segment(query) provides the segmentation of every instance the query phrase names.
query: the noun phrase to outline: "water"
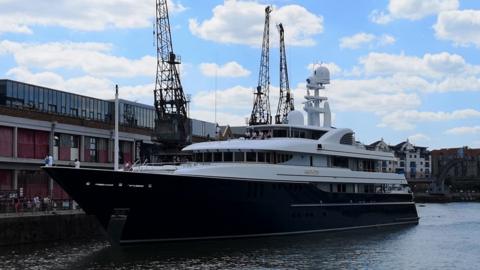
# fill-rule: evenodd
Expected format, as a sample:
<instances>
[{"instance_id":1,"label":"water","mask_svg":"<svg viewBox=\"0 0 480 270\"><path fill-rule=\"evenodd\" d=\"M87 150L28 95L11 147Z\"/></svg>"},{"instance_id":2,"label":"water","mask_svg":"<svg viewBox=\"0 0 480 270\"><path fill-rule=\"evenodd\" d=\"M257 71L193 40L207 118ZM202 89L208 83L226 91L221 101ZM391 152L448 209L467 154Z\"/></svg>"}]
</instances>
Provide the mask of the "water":
<instances>
[{"instance_id":1,"label":"water","mask_svg":"<svg viewBox=\"0 0 480 270\"><path fill-rule=\"evenodd\" d=\"M422 204L416 206L421 218L419 226L408 226L383 229L358 230L354 231L295 236L181 243L169 243L124 247L113 247L103 241L64 242L0 248L0 269L480 269L480 203L453 203L451 204Z\"/></svg>"}]
</instances>

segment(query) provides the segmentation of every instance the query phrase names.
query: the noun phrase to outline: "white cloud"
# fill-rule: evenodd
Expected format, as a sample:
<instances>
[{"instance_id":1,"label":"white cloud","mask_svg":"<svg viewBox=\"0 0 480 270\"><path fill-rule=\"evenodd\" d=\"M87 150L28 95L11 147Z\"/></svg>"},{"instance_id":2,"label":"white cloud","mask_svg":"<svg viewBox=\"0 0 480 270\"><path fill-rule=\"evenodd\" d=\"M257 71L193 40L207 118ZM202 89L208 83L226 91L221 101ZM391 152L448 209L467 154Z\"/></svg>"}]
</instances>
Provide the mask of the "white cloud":
<instances>
[{"instance_id":1,"label":"white cloud","mask_svg":"<svg viewBox=\"0 0 480 270\"><path fill-rule=\"evenodd\" d=\"M437 14L443 11L456 10L459 6L459 0L390 0L388 7L388 12L376 10L373 10L370 15L370 20L375 23L381 24L385 24L390 22L396 19L418 20L428 16Z\"/></svg>"},{"instance_id":2,"label":"white cloud","mask_svg":"<svg viewBox=\"0 0 480 270\"><path fill-rule=\"evenodd\" d=\"M480 10L454 10L452 11L448 11L442 12L438 15L436 24L433 27L435 31L435 34L438 39L454 41L453 42L458 45L462 45L466 46L472 44L480 48L480 35L478 34L480 31Z\"/></svg>"},{"instance_id":3,"label":"white cloud","mask_svg":"<svg viewBox=\"0 0 480 270\"><path fill-rule=\"evenodd\" d=\"M421 133L418 133L410 136L408 136L408 140L413 143L416 144L418 144L420 142L426 142L431 140L431 138L430 137L426 135Z\"/></svg>"},{"instance_id":4,"label":"white cloud","mask_svg":"<svg viewBox=\"0 0 480 270\"><path fill-rule=\"evenodd\" d=\"M351 72L343 72L347 75L372 77L377 78L379 76L385 80L390 81L390 85L400 85L402 90L427 92L425 93L440 92L467 91L480 91L480 66L467 63L462 56L445 52L434 54L428 53L421 57L380 53L373 52L359 59L361 65L354 68L355 73Z\"/></svg>"},{"instance_id":5,"label":"white cloud","mask_svg":"<svg viewBox=\"0 0 480 270\"><path fill-rule=\"evenodd\" d=\"M203 75L211 77L219 76L220 77L240 77L249 76L251 72L250 71L246 69L238 63L234 61L232 61L220 66L215 63L201 63L200 65L200 69Z\"/></svg>"},{"instance_id":6,"label":"white cloud","mask_svg":"<svg viewBox=\"0 0 480 270\"><path fill-rule=\"evenodd\" d=\"M422 122L432 122L449 121L470 118L480 118L480 111L472 109L464 109L462 110L458 110L451 112L433 112L412 110L404 111L397 111L387 114L382 117L382 123L379 125L382 127L388 127L392 128L396 130L410 130L415 128L415 124Z\"/></svg>"},{"instance_id":7,"label":"white cloud","mask_svg":"<svg viewBox=\"0 0 480 270\"><path fill-rule=\"evenodd\" d=\"M253 103L253 87L250 88L242 86L235 86L233 87L216 91L217 109L231 109L233 110L238 109L243 110L241 109L251 108ZM197 108L210 109L214 108L215 104L215 91L200 91L193 96L192 107Z\"/></svg>"},{"instance_id":8,"label":"white cloud","mask_svg":"<svg viewBox=\"0 0 480 270\"><path fill-rule=\"evenodd\" d=\"M426 77L429 78L440 78L457 74L466 74L478 73L478 68L467 64L462 56L445 52L434 54L425 54L422 58L414 56L397 55L384 53L378 53L374 52L360 58L360 62L363 66L364 70L367 75L392 75L401 73L402 74Z\"/></svg>"},{"instance_id":9,"label":"white cloud","mask_svg":"<svg viewBox=\"0 0 480 270\"><path fill-rule=\"evenodd\" d=\"M221 43L238 44L245 44L251 46L257 47L261 46L264 25L265 9L265 5L252 1L225 0L224 5L219 5L214 8L212 17L201 22L196 19L190 19L189 24L190 31L195 35L203 39ZM303 7L298 5L287 5L278 8L274 8L270 18L272 23L283 23L285 28L285 41L288 45L297 46L311 46L316 45L313 37L323 31L323 17L310 12ZM276 29L270 25L271 43L277 40L278 35Z\"/></svg>"},{"instance_id":10,"label":"white cloud","mask_svg":"<svg viewBox=\"0 0 480 270\"><path fill-rule=\"evenodd\" d=\"M23 67L44 69L48 70L65 69L71 69L80 70L90 75L109 77L118 77L155 76L156 60L153 56L144 56L139 59L131 59L111 55L112 45L103 43L94 43L90 42L84 43L62 42L53 42L41 44L27 43L20 43L8 41L0 41L0 54L11 54L19 66Z\"/></svg>"},{"instance_id":11,"label":"white cloud","mask_svg":"<svg viewBox=\"0 0 480 270\"><path fill-rule=\"evenodd\" d=\"M382 11L374 9L369 15L369 17L370 21L379 24L386 24L392 21L393 19L391 15Z\"/></svg>"},{"instance_id":12,"label":"white cloud","mask_svg":"<svg viewBox=\"0 0 480 270\"><path fill-rule=\"evenodd\" d=\"M333 80L327 88L327 95L329 99L332 110L347 111L353 111L372 112L378 114L382 114L396 110L406 110L416 108L421 104L420 97L415 93L405 93L402 85L397 82L390 81L389 79L378 78L374 79L358 80L339 79Z\"/></svg>"},{"instance_id":13,"label":"white cloud","mask_svg":"<svg viewBox=\"0 0 480 270\"><path fill-rule=\"evenodd\" d=\"M391 45L395 43L396 41L395 37L391 36L393 35L384 34L376 39L378 39L378 46L382 46Z\"/></svg>"},{"instance_id":14,"label":"white cloud","mask_svg":"<svg viewBox=\"0 0 480 270\"><path fill-rule=\"evenodd\" d=\"M386 34L379 36L372 34L362 32L356 34L352 36L343 37L340 39L340 43L339 47L343 49L345 48L350 49L357 49L363 46L376 47L384 46L393 44L396 41L394 37Z\"/></svg>"},{"instance_id":15,"label":"white cloud","mask_svg":"<svg viewBox=\"0 0 480 270\"><path fill-rule=\"evenodd\" d=\"M118 1L112 0L100 1L90 0L48 1L41 1L27 0L23 1L9 0L3 0L1 4L0 15L0 34L5 32L24 33L32 33L31 26L58 26L74 30L89 31L101 31L108 28L128 28L151 27L152 19L155 15L155 0L126 0ZM182 4L169 0L168 5L170 13L175 13L180 12L186 9Z\"/></svg>"},{"instance_id":16,"label":"white cloud","mask_svg":"<svg viewBox=\"0 0 480 270\"><path fill-rule=\"evenodd\" d=\"M371 34L363 33L358 33L354 35L349 37L342 37L340 40L340 48L343 48L356 49L360 47L364 44L368 44L370 43L375 39L375 35Z\"/></svg>"},{"instance_id":17,"label":"white cloud","mask_svg":"<svg viewBox=\"0 0 480 270\"><path fill-rule=\"evenodd\" d=\"M446 130L445 133L450 134L458 135L475 134L480 134L480 126L464 126L462 127L457 127Z\"/></svg>"}]
</instances>

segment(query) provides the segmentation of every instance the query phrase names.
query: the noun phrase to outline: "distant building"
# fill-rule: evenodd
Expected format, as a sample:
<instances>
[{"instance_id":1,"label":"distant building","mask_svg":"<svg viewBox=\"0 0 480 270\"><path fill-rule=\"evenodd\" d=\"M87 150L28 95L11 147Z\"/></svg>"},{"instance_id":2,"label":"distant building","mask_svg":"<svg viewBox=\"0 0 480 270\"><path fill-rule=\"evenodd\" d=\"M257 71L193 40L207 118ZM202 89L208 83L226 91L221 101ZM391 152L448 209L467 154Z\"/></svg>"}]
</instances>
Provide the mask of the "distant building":
<instances>
[{"instance_id":1,"label":"distant building","mask_svg":"<svg viewBox=\"0 0 480 270\"><path fill-rule=\"evenodd\" d=\"M377 165L379 169L383 172L397 172L398 162L398 157L396 161L379 161ZM393 152L392 148L388 144L384 142L383 137L382 139L371 144L366 146L368 150L369 149L379 151Z\"/></svg>"},{"instance_id":2,"label":"distant building","mask_svg":"<svg viewBox=\"0 0 480 270\"><path fill-rule=\"evenodd\" d=\"M427 150L427 147L416 146L409 142L409 139L394 146L389 147L394 151L395 155L398 159L398 164L397 169L404 172L407 180L420 179L426 179L431 178L431 156L430 151Z\"/></svg>"},{"instance_id":3,"label":"distant building","mask_svg":"<svg viewBox=\"0 0 480 270\"><path fill-rule=\"evenodd\" d=\"M393 152L396 159L395 161L379 161L377 165L380 171L385 172L395 172L404 174L410 186L414 192L427 192L429 189L432 182L431 175L431 156L426 147L415 146L407 140L396 145L389 145L382 139L366 146L369 149L383 151L389 151Z\"/></svg>"},{"instance_id":4,"label":"distant building","mask_svg":"<svg viewBox=\"0 0 480 270\"><path fill-rule=\"evenodd\" d=\"M61 199L67 195L39 168L45 164L45 156L52 155L55 166L72 166L75 159L81 161L81 167L104 168L113 169L114 100L103 100L10 80L0 80L0 191L11 190L18 190L21 196L28 198L35 196L50 196L54 199ZM119 114L120 164L132 164L135 160L156 162L155 158L159 153L159 147L151 141L156 116L155 107L125 100L119 100ZM192 142L216 139L216 124L192 119Z\"/></svg>"},{"instance_id":5,"label":"distant building","mask_svg":"<svg viewBox=\"0 0 480 270\"><path fill-rule=\"evenodd\" d=\"M473 191L480 192L480 148L474 149L466 147L462 147L460 148L450 148L435 150L432 151L432 169L433 175L438 176L443 173L445 178L445 185L453 192ZM445 169L448 165L449 169Z\"/></svg>"},{"instance_id":6,"label":"distant building","mask_svg":"<svg viewBox=\"0 0 480 270\"><path fill-rule=\"evenodd\" d=\"M389 145L382 139L367 146L367 148L382 151L389 151L393 152L396 158L396 161L382 162L378 165L383 172L391 172L404 173L407 180L416 179L423 179L431 177L431 160L430 153L427 149L427 147L422 147L413 145L407 140L396 145Z\"/></svg>"},{"instance_id":7,"label":"distant building","mask_svg":"<svg viewBox=\"0 0 480 270\"><path fill-rule=\"evenodd\" d=\"M232 136L235 138L246 137L247 135L246 136L248 126L232 126L231 128L230 126Z\"/></svg>"}]
</instances>

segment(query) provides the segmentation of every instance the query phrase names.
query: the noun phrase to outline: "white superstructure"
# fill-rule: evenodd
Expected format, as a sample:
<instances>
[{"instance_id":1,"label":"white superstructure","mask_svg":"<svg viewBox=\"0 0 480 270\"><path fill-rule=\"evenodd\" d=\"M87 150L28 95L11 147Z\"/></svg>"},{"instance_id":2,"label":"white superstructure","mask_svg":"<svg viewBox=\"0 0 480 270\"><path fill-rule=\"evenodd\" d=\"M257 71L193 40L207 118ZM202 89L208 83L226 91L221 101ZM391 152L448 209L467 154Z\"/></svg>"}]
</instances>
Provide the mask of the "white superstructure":
<instances>
[{"instance_id":1,"label":"white superstructure","mask_svg":"<svg viewBox=\"0 0 480 270\"><path fill-rule=\"evenodd\" d=\"M224 141L215 141L198 143L187 146L182 150L192 152L193 161L174 166L137 166L133 170L151 173L165 173L214 178L242 179L266 181L314 183L320 188L329 191L348 192L410 192L403 174L381 172L381 161L395 161L395 157L391 152L378 150L369 150L362 144L355 141L354 133L351 129L331 127L330 111L327 98L320 96L319 90L324 89L324 85L329 83L329 72L324 66L318 66L307 82L308 92L304 108L308 116L308 125L304 125L303 114L298 111L292 111L288 117L288 123L284 124L250 126L243 138ZM320 126L320 117L323 113L323 124ZM310 91L314 91L314 96L310 95Z\"/></svg>"}]
</instances>

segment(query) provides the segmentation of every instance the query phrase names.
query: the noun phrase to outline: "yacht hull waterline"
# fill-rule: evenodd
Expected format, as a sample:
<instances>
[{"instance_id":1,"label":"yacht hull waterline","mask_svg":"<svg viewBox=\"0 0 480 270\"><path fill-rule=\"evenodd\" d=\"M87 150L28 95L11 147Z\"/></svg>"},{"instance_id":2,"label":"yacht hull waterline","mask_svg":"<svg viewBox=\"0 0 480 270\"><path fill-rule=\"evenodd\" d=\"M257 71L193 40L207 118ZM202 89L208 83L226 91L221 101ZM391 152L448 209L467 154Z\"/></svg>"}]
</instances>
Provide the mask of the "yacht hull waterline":
<instances>
[{"instance_id":1,"label":"yacht hull waterline","mask_svg":"<svg viewBox=\"0 0 480 270\"><path fill-rule=\"evenodd\" d=\"M344 193L326 192L317 188L315 183L295 180L289 181L199 176L170 174L60 167L42 167L46 172L74 199L87 214L94 215L110 236L112 242L123 244L132 243L205 239L282 235L407 224L418 224L418 217L412 194Z\"/></svg>"}]
</instances>

